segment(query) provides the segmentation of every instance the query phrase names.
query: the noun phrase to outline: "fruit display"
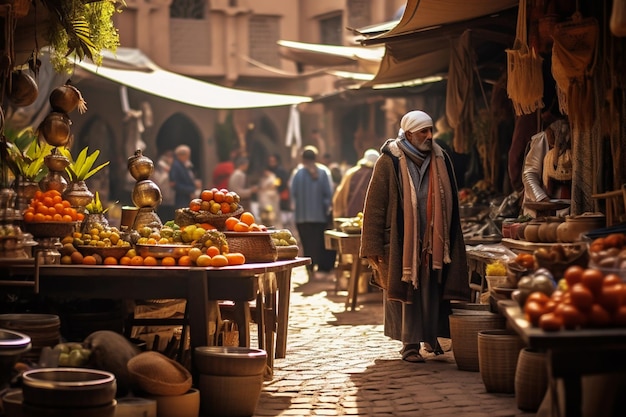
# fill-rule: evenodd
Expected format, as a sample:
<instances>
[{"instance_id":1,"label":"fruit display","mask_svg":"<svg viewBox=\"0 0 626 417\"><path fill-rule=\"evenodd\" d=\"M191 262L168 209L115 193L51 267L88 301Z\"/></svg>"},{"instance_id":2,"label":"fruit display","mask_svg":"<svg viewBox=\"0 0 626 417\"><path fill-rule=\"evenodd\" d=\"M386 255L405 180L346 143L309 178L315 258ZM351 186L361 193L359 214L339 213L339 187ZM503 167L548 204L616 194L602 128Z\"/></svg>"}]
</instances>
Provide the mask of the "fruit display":
<instances>
[{"instance_id":1,"label":"fruit display","mask_svg":"<svg viewBox=\"0 0 626 417\"><path fill-rule=\"evenodd\" d=\"M226 219L225 224L225 231L242 232L257 232L262 231L264 232L268 230L266 226L262 224L258 224L254 215L250 212L247 211L242 213L239 218L232 216Z\"/></svg>"},{"instance_id":2,"label":"fruit display","mask_svg":"<svg viewBox=\"0 0 626 417\"><path fill-rule=\"evenodd\" d=\"M621 271L626 271L626 235L621 233L613 233L604 237L600 237L593 240L588 248L590 260L593 266L596 266L602 269L606 268L611 269L615 269Z\"/></svg>"},{"instance_id":3,"label":"fruit display","mask_svg":"<svg viewBox=\"0 0 626 417\"><path fill-rule=\"evenodd\" d=\"M84 218L84 214L71 207L71 203L63 198L59 191L52 189L45 192L38 190L23 214L23 218L25 223L58 222L71 222L82 221Z\"/></svg>"},{"instance_id":4,"label":"fruit display","mask_svg":"<svg viewBox=\"0 0 626 417\"><path fill-rule=\"evenodd\" d=\"M205 211L215 215L228 214L236 211L240 206L240 197L236 192L223 189L211 188L213 189L206 189L201 191L199 198L192 199L189 204L189 209L193 212Z\"/></svg>"},{"instance_id":5,"label":"fruit display","mask_svg":"<svg viewBox=\"0 0 626 417\"><path fill-rule=\"evenodd\" d=\"M60 343L54 346L52 350L52 355L56 357L58 366L65 367L84 367L88 364L91 354L91 350L84 347L83 344L76 342L66 342L64 343Z\"/></svg>"},{"instance_id":6,"label":"fruit display","mask_svg":"<svg viewBox=\"0 0 626 417\"><path fill-rule=\"evenodd\" d=\"M564 276L559 282L557 289L549 295L544 292L538 291L531 292L524 303L523 311L527 319L533 326L538 327L546 331L571 330L582 328L626 327L626 286L617 274L605 274L597 269L573 265L566 270Z\"/></svg>"},{"instance_id":7,"label":"fruit display","mask_svg":"<svg viewBox=\"0 0 626 417\"><path fill-rule=\"evenodd\" d=\"M360 233L361 231L363 219L363 213L359 212L355 217L350 218L340 224L340 229L347 233Z\"/></svg>"},{"instance_id":8,"label":"fruit display","mask_svg":"<svg viewBox=\"0 0 626 417\"><path fill-rule=\"evenodd\" d=\"M282 230L277 230L271 233L272 240L277 247L286 246L297 245L297 241L295 237L294 237L289 229L280 229Z\"/></svg>"}]
</instances>

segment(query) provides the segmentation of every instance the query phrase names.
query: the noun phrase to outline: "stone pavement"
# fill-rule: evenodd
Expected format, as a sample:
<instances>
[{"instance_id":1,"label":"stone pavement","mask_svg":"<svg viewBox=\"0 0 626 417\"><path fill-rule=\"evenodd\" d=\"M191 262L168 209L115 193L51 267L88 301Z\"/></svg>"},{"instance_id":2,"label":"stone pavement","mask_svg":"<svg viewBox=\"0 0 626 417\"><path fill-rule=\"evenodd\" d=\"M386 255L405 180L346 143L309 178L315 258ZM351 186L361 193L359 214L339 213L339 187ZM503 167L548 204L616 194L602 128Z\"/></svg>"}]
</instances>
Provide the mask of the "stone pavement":
<instances>
[{"instance_id":1,"label":"stone pavement","mask_svg":"<svg viewBox=\"0 0 626 417\"><path fill-rule=\"evenodd\" d=\"M333 282L307 283L305 267L295 268L293 276L286 358L275 360L273 380L266 381L254 417L279 416L419 416L461 416L465 417L512 416L535 417L535 413L524 412L518 409L513 394L487 393L479 372L460 371L456 366L452 350L438 357L428 356L426 363L410 363L402 361L399 354L401 344L383 336L381 293L377 291L359 295L359 309L353 313L344 311L345 291L335 294Z\"/></svg>"}]
</instances>

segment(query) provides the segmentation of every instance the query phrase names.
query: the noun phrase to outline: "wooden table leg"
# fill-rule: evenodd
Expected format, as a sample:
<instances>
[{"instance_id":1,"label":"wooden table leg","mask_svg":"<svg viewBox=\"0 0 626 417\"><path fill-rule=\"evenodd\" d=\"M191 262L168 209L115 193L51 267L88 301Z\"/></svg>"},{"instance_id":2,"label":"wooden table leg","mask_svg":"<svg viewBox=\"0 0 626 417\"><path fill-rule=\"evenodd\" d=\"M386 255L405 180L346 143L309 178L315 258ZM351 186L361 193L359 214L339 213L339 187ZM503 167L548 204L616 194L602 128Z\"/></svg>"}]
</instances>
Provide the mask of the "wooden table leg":
<instances>
[{"instance_id":1,"label":"wooden table leg","mask_svg":"<svg viewBox=\"0 0 626 417\"><path fill-rule=\"evenodd\" d=\"M277 282L278 310L277 314L276 347L275 358L285 358L286 354L286 350L288 326L291 286L291 279L292 269L291 268L275 273Z\"/></svg>"},{"instance_id":2,"label":"wooden table leg","mask_svg":"<svg viewBox=\"0 0 626 417\"><path fill-rule=\"evenodd\" d=\"M195 348L201 346L207 346L211 344L209 335L210 331L209 326L209 303L214 302L217 309L217 302L208 299L207 283L204 275L204 271L190 271L186 310L188 312L190 341L191 361L191 369L194 380L197 381L198 375L194 363L194 356Z\"/></svg>"},{"instance_id":3,"label":"wooden table leg","mask_svg":"<svg viewBox=\"0 0 626 417\"><path fill-rule=\"evenodd\" d=\"M357 302L358 288L359 280L361 272L361 264L360 260L357 256L353 256L353 260L350 275L348 286L348 294L345 305L346 310L350 310L354 311L356 307Z\"/></svg>"}]
</instances>

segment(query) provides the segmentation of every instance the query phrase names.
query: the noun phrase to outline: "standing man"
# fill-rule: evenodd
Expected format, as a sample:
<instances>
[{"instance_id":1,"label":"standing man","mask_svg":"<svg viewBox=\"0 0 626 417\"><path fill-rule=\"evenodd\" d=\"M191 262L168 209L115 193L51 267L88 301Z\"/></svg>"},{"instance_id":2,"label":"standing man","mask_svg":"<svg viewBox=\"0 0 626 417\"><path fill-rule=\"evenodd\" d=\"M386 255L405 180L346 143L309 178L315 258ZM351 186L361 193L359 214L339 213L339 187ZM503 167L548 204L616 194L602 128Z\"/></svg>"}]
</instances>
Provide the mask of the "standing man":
<instances>
[{"instance_id":1,"label":"standing man","mask_svg":"<svg viewBox=\"0 0 626 417\"><path fill-rule=\"evenodd\" d=\"M433 140L431 116L422 111L412 111L403 116L398 137L387 141L381 149L381 155L374 168L365 203L360 256L368 260L373 269L374 282L384 290L384 334L403 343L402 359L411 362L425 362L420 350L422 342L426 352L443 353L436 338L441 337L449 338L449 316L451 312L450 300L470 301L466 256L459 215L457 187L451 160Z\"/></svg>"},{"instance_id":2,"label":"standing man","mask_svg":"<svg viewBox=\"0 0 626 417\"><path fill-rule=\"evenodd\" d=\"M195 178L191 161L191 149L186 145L179 145L174 152L175 157L170 170L169 177L175 192L175 208L187 207L191 199L198 197L202 186L201 181Z\"/></svg>"},{"instance_id":3,"label":"standing man","mask_svg":"<svg viewBox=\"0 0 626 417\"><path fill-rule=\"evenodd\" d=\"M318 154L316 147L308 146L303 149L301 158L302 162L296 170L291 180L290 188L295 210L295 221L304 255L311 257L312 263L307 266L310 278L314 278L314 269L317 265L317 279L326 279L334 266L335 256L330 257L326 253L324 241L324 231L328 226L331 210L332 191L330 174L327 168L316 162Z\"/></svg>"},{"instance_id":4,"label":"standing man","mask_svg":"<svg viewBox=\"0 0 626 417\"><path fill-rule=\"evenodd\" d=\"M240 196L240 205L247 211L253 211L252 207L252 195L258 191L258 186L254 185L252 186L248 186L247 172L249 167L249 158L242 156L240 156L235 159L235 169L231 175L228 182L228 190L235 192ZM257 218L259 213L254 213Z\"/></svg>"},{"instance_id":5,"label":"standing man","mask_svg":"<svg viewBox=\"0 0 626 417\"><path fill-rule=\"evenodd\" d=\"M368 185L373 172L373 167L379 156L379 152L374 149L369 149L364 152L363 158L358 161L357 165L349 169L343 177L333 196L333 218L344 217L355 217L358 213L363 211L364 204Z\"/></svg>"}]
</instances>

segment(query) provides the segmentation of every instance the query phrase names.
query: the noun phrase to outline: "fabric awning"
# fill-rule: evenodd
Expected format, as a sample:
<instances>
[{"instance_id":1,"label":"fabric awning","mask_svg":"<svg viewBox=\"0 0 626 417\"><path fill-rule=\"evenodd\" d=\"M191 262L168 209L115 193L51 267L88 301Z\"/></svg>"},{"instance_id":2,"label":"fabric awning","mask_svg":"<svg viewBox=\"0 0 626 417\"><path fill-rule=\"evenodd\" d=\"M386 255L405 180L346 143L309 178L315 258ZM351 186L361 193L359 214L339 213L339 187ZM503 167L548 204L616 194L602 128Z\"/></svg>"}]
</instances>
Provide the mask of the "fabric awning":
<instances>
[{"instance_id":1,"label":"fabric awning","mask_svg":"<svg viewBox=\"0 0 626 417\"><path fill-rule=\"evenodd\" d=\"M380 62L384 54L384 46L374 47L329 45L321 44L315 44L284 40L278 40L280 55L295 62L307 65L320 66L337 66L348 65L357 63L361 70L374 74L377 70Z\"/></svg>"},{"instance_id":2,"label":"fabric awning","mask_svg":"<svg viewBox=\"0 0 626 417\"><path fill-rule=\"evenodd\" d=\"M174 101L194 106L215 109L236 109L284 106L312 101L310 97L259 92L229 88L206 82L168 71L159 67L138 49L118 47L115 55L103 50L103 64L99 67L90 62L84 61L76 62L77 66L89 72L134 89L153 95Z\"/></svg>"},{"instance_id":3,"label":"fabric awning","mask_svg":"<svg viewBox=\"0 0 626 417\"><path fill-rule=\"evenodd\" d=\"M503 54L505 48L513 44L517 11L517 1L505 0L473 0L471 9L467 7L467 1L451 0L408 0L405 12L397 26L386 33L363 40L361 44L368 45L385 44L385 53L375 78L362 86L373 87L383 84L401 83L414 79L447 74L449 63L452 40L458 38L466 31L471 31L478 62L482 62Z\"/></svg>"}]
</instances>

